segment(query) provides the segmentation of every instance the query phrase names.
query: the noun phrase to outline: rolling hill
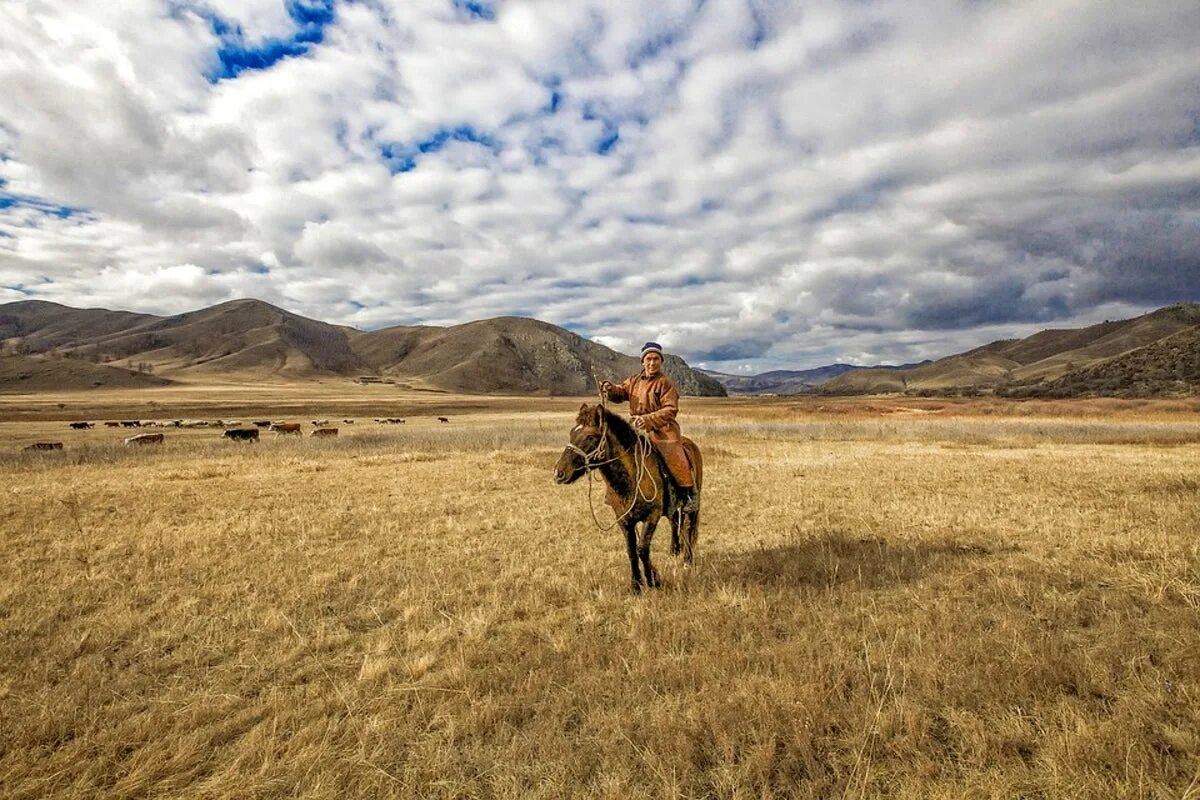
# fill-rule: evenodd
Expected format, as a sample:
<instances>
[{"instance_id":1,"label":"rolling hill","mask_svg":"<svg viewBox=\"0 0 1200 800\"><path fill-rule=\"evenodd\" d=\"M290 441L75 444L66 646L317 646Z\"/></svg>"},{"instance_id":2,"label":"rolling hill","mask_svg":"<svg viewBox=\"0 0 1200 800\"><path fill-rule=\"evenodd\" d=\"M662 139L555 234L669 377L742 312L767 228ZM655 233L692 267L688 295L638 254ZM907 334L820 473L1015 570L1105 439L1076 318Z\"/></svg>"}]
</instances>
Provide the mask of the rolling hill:
<instances>
[{"instance_id":1,"label":"rolling hill","mask_svg":"<svg viewBox=\"0 0 1200 800\"><path fill-rule=\"evenodd\" d=\"M0 347L21 354L52 353L68 360L127 368L142 367L173 380L304 380L382 375L413 387L467 393L541 393L584 396L594 391L593 370L603 378L620 378L637 371L640 362L559 327L533 319L504 317L449 327L402 326L367 332L309 319L257 300L241 299L170 317L91 309L77 309L42 301L23 301L0 306ZM684 395L725 395L719 382L691 370L681 358L668 356L664 367Z\"/></svg>"},{"instance_id":2,"label":"rolling hill","mask_svg":"<svg viewBox=\"0 0 1200 800\"><path fill-rule=\"evenodd\" d=\"M137 388L169 385L173 382L162 377L77 359L39 355L11 355L0 355L0 392L15 393L88 389L99 388Z\"/></svg>"},{"instance_id":3,"label":"rolling hill","mask_svg":"<svg viewBox=\"0 0 1200 800\"><path fill-rule=\"evenodd\" d=\"M156 373L181 378L215 375L276 376L287 378L303 378L326 374L350 375L365 368L349 348L350 332L299 316L257 300L236 300L192 312L168 317L93 309L77 309L41 301L26 301L0 306L0 340L19 341L20 349L30 352L50 352L123 366L149 364Z\"/></svg>"},{"instance_id":4,"label":"rolling hill","mask_svg":"<svg viewBox=\"0 0 1200 800\"><path fill-rule=\"evenodd\" d=\"M502 317L447 327L394 327L359 335L352 342L355 353L380 374L456 391L516 392L547 392L566 395L585 395L594 392L593 372L603 379L618 380L641 369L637 358L619 353L559 327L530 318ZM663 366L683 395L724 395L720 383L688 367L682 359L668 354Z\"/></svg>"},{"instance_id":5,"label":"rolling hill","mask_svg":"<svg viewBox=\"0 0 1200 800\"><path fill-rule=\"evenodd\" d=\"M1144 397L1191 393L1200 389L1200 326L1194 326L1150 344L1102 361L1092 366L1070 372L1054 380L1038 384L1007 387L1001 394L1019 397L1069 397L1089 395Z\"/></svg>"},{"instance_id":6,"label":"rolling hill","mask_svg":"<svg viewBox=\"0 0 1200 800\"><path fill-rule=\"evenodd\" d=\"M972 350L909 368L867 368L850 371L820 385L821 392L835 394L863 394L897 392L941 392L971 390L1000 390L1004 392L1064 380L1063 386L1081 386L1088 381L1069 378L1200 325L1200 304L1177 304L1128 320L1106 322L1080 329L1046 330L1020 340L1000 340ZM1125 367L1113 366L1108 369L1121 370Z\"/></svg>"}]
</instances>

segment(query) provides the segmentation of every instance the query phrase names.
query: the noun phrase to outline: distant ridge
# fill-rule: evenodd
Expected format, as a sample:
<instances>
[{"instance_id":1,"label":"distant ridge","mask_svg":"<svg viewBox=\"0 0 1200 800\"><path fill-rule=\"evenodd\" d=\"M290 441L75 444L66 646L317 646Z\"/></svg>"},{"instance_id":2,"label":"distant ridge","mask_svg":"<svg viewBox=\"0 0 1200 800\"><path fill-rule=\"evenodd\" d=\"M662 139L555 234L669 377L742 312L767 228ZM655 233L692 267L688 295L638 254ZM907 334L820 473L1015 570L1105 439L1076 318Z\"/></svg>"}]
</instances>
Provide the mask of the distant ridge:
<instances>
[{"instance_id":1,"label":"distant ridge","mask_svg":"<svg viewBox=\"0 0 1200 800\"><path fill-rule=\"evenodd\" d=\"M588 395L594 392L593 372L603 378L620 379L640 369L639 361L554 325L533 319L504 317L449 327L400 326L367 333L306 318L256 299L240 299L177 315L165 317L99 309L78 309L42 301L22 301L0 305L0 351L22 355L51 354L65 361L140 370L171 380L306 380L371 376L414 387L466 393L492 393ZM681 358L668 356L664 368L685 395L725 395L725 389L716 381L691 369ZM0 376L0 390L13 390L12 382ZM76 389L79 381L67 381Z\"/></svg>"},{"instance_id":2,"label":"distant ridge","mask_svg":"<svg viewBox=\"0 0 1200 800\"><path fill-rule=\"evenodd\" d=\"M736 375L706 370L701 371L717 380L729 391L736 394L756 395L761 394L775 394L786 395L810 392L822 383L854 369L854 365L844 364L835 364L806 370L777 370L751 375Z\"/></svg>"},{"instance_id":3,"label":"distant ridge","mask_svg":"<svg viewBox=\"0 0 1200 800\"><path fill-rule=\"evenodd\" d=\"M1200 304L1176 304L1127 320L1106 322L1080 329L1046 330L1023 339L997 341L972 350L909 368L877 368L852 370L820 385L820 392L832 394L869 394L901 392L923 394L955 393L984 391L1031 397L1040 393L1036 386L1054 387L1058 397L1113 393L1115 387L1131 383L1159 387L1153 391L1167 392L1167 383L1137 377L1149 362L1160 363L1159 349L1135 357L1139 351L1200 325ZM1171 392L1200 392L1200 382L1186 377L1189 373L1185 368L1178 379L1169 383ZM1096 379L1101 373L1108 377L1103 381Z\"/></svg>"}]
</instances>

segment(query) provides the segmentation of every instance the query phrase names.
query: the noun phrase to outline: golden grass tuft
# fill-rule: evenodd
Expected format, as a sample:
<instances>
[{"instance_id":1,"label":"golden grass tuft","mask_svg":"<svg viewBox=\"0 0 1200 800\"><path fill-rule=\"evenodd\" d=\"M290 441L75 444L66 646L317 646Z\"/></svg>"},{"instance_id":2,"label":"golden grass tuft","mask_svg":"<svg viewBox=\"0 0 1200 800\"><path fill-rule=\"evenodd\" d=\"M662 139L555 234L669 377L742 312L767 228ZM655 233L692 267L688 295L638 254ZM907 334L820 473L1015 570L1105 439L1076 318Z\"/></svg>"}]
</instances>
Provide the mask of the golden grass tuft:
<instances>
[{"instance_id":1,"label":"golden grass tuft","mask_svg":"<svg viewBox=\"0 0 1200 800\"><path fill-rule=\"evenodd\" d=\"M420 421L387 429L361 425L333 441L268 438L257 446L222 442L214 431L179 433L155 450L120 448L112 432L83 432L61 453L17 452L47 422L8 422L0 432L0 703L0 795L7 797L910 797L1200 797L1200 441L1192 408L1035 416L942 405L925 413L795 411L782 404L701 403L683 426L706 450L706 484L697 567L685 573L669 555L665 523L653 548L666 588L631 598L623 542L593 529L584 485L553 486L549 470L564 442L576 402L456 416L451 427Z\"/></svg>"}]
</instances>

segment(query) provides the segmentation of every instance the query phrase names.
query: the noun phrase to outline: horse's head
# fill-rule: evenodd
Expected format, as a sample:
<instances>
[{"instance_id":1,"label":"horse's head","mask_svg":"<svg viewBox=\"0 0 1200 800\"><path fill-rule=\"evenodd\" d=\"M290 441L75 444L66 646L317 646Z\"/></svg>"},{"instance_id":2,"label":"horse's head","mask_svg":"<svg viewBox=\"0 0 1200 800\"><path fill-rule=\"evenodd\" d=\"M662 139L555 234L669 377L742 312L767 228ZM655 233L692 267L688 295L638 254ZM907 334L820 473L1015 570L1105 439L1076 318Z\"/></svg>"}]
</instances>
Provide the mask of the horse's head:
<instances>
[{"instance_id":1,"label":"horse's head","mask_svg":"<svg viewBox=\"0 0 1200 800\"><path fill-rule=\"evenodd\" d=\"M557 461L554 472L555 481L560 484L570 484L582 477L588 468L605 458L605 423L604 410L599 404L589 405L585 403L581 406L570 434L569 443Z\"/></svg>"}]
</instances>

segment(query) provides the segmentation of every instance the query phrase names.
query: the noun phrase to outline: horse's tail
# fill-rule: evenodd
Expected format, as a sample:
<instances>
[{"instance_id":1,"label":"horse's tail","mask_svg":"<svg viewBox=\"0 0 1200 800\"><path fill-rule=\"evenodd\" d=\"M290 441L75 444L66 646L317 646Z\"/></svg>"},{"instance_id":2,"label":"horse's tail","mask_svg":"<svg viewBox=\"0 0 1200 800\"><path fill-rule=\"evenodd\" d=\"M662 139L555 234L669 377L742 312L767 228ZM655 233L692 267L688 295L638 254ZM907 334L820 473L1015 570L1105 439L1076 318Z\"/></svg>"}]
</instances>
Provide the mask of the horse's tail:
<instances>
[{"instance_id":1,"label":"horse's tail","mask_svg":"<svg viewBox=\"0 0 1200 800\"><path fill-rule=\"evenodd\" d=\"M682 437L682 441L684 448L693 470L693 475L696 491L698 492L702 489L703 475L703 462L700 449L693 441L686 437Z\"/></svg>"},{"instance_id":2,"label":"horse's tail","mask_svg":"<svg viewBox=\"0 0 1200 800\"><path fill-rule=\"evenodd\" d=\"M684 543L685 563L690 564L698 543L700 523L700 509L684 515L685 525L680 527L685 527L686 542ZM694 442L686 437L683 437L682 441L693 470L693 475L695 490L700 496L703 483L703 461L700 449Z\"/></svg>"}]
</instances>

